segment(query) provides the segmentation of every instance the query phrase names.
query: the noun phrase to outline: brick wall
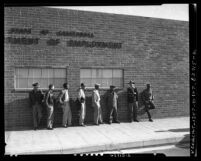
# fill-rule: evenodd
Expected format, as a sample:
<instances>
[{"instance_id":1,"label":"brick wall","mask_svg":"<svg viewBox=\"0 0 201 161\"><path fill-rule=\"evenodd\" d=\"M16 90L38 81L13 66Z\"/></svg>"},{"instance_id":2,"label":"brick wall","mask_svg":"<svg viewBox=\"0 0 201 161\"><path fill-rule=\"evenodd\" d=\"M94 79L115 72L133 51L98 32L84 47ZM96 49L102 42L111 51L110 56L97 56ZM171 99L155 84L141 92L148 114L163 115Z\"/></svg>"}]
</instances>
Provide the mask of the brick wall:
<instances>
[{"instance_id":1,"label":"brick wall","mask_svg":"<svg viewBox=\"0 0 201 161\"><path fill-rule=\"evenodd\" d=\"M70 85L70 95L74 101L77 96L77 89L80 83L80 68L87 67L105 67L122 68L124 71L124 88L119 91L119 115L120 121L127 121L128 111L127 107L126 94L127 82L131 79L135 81L139 92L143 90L147 81L151 83L154 91L156 109L151 111L153 118L157 118L183 116L189 115L189 37L188 22L171 20L131 16L91 12L35 7L6 7L4 17L5 33L5 37L12 36L20 37L24 35L7 34L10 28L31 28L31 34L25 36L31 38L40 38L39 43L34 45L21 45L5 43L4 71L5 89L5 105L4 109L5 113L5 129L16 129L28 127L32 127L32 118L31 109L28 105L28 91L17 91L14 87L14 70L16 66L29 67L66 66L68 74L66 79ZM66 41L71 39L76 40L115 42L122 42L122 48L118 49L101 48L71 47L66 46ZM93 38L58 37L55 33L58 31L74 31L89 32L94 34ZM91 107L91 90L87 90L87 110L86 121L90 123L93 119L93 110ZM62 117L61 109L55 109L55 124L60 126ZM47 46L46 41L51 38L55 39L60 38L60 43L55 46ZM104 119L106 115L107 108L104 101L106 90L101 90ZM78 112L74 104L72 104L73 118L73 122L77 123ZM139 113L139 118L147 118L143 111L143 108L140 104ZM47 35L40 35L40 30L48 30L52 32ZM45 116L43 120L45 123Z\"/></svg>"}]
</instances>

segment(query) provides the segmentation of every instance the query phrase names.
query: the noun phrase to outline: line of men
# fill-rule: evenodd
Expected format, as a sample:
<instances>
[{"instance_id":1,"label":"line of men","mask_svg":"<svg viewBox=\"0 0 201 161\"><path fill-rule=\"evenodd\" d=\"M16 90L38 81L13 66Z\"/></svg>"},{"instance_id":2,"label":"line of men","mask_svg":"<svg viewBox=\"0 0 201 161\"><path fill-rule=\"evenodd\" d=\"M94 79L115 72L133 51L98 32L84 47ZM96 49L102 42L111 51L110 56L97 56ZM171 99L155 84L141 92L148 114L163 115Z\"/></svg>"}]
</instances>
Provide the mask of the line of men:
<instances>
[{"instance_id":1,"label":"line of men","mask_svg":"<svg viewBox=\"0 0 201 161\"><path fill-rule=\"evenodd\" d=\"M54 85L52 84L49 85L49 90L44 94L39 88L39 83L33 83L33 90L29 93L30 107L32 107L33 119L34 130L38 129L41 122L43 105L47 106L46 107L47 115L47 129L52 131L53 127L54 110L55 102L54 89ZM64 83L63 88L57 98L58 104L56 105L61 107L63 112L62 122L62 126L65 127L72 126L72 116L70 104L70 99L68 91L69 87L69 83ZM127 99L128 103L129 115L130 122L140 122L137 118L138 100L138 92L134 82L132 80L128 83L129 85L127 92ZM118 100L118 96L116 90L115 92L116 87L112 84L106 98L108 109L108 124L115 123L121 123L118 119L117 104ZM95 84L95 88L92 93L92 106L94 110L94 124L96 125L103 124L102 110L101 108L100 101L101 99L99 90L100 84ZM154 96L150 84L147 84L147 88L142 92L142 99L145 106L145 110L148 116L149 121L153 121L149 112L149 109L153 109L156 107L153 103ZM78 100L80 107L80 111L79 126L85 126L86 106L85 86L82 82L78 92Z\"/></svg>"}]
</instances>

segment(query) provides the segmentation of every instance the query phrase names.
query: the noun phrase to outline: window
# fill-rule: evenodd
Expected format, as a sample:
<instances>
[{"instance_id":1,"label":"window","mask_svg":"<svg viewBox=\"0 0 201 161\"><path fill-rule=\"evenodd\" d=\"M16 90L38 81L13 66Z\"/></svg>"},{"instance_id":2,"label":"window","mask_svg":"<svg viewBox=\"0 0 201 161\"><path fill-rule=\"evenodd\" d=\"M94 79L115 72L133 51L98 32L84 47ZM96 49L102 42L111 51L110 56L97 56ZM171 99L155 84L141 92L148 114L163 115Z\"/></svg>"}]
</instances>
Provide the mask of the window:
<instances>
[{"instance_id":1,"label":"window","mask_svg":"<svg viewBox=\"0 0 201 161\"><path fill-rule=\"evenodd\" d=\"M66 82L66 69L58 68L16 68L15 71L15 88L18 89L26 89L33 88L32 84L36 82L37 82L40 84L40 88L44 88L47 89L49 85L50 84L54 84L55 88L62 88L64 82Z\"/></svg>"},{"instance_id":2,"label":"window","mask_svg":"<svg viewBox=\"0 0 201 161\"><path fill-rule=\"evenodd\" d=\"M123 70L119 69L81 69L80 72L80 81L86 85L86 87L94 87L94 84L97 83L101 84L101 86L99 87L108 88L109 88L110 85L115 85L117 87L123 87Z\"/></svg>"}]
</instances>

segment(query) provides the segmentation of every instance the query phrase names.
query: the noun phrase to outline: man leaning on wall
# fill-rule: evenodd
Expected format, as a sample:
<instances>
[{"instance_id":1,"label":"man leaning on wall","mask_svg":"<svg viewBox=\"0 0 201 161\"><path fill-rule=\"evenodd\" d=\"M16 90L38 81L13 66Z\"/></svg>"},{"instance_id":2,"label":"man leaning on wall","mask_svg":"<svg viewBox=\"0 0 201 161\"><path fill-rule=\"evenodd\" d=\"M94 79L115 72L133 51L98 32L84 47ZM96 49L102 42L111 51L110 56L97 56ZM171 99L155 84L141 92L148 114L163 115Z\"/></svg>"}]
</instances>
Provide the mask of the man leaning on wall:
<instances>
[{"instance_id":1,"label":"man leaning on wall","mask_svg":"<svg viewBox=\"0 0 201 161\"><path fill-rule=\"evenodd\" d=\"M102 115L102 110L100 104L100 97L99 88L100 84L95 84L95 89L93 90L92 97L92 104L94 111L94 124L96 125L103 124Z\"/></svg>"},{"instance_id":2,"label":"man leaning on wall","mask_svg":"<svg viewBox=\"0 0 201 161\"><path fill-rule=\"evenodd\" d=\"M37 130L38 129L41 122L42 114L42 100L44 99L44 95L42 91L38 88L40 87L38 82L32 84L33 88L33 89L29 94L30 107L32 108L33 120L34 130Z\"/></svg>"}]
</instances>

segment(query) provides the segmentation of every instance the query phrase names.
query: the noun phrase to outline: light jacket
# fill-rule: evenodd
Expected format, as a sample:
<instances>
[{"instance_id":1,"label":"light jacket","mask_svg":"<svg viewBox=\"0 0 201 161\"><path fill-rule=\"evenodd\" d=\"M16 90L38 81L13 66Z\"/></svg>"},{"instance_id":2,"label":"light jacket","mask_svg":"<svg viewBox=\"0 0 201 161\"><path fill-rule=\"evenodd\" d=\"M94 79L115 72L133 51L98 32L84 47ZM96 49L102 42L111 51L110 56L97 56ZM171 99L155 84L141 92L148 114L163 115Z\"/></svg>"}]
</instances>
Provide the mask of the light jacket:
<instances>
[{"instance_id":1,"label":"light jacket","mask_svg":"<svg viewBox=\"0 0 201 161\"><path fill-rule=\"evenodd\" d=\"M92 98L92 106L95 107L100 107L100 96L99 91L95 89L94 91L93 89Z\"/></svg>"}]
</instances>

